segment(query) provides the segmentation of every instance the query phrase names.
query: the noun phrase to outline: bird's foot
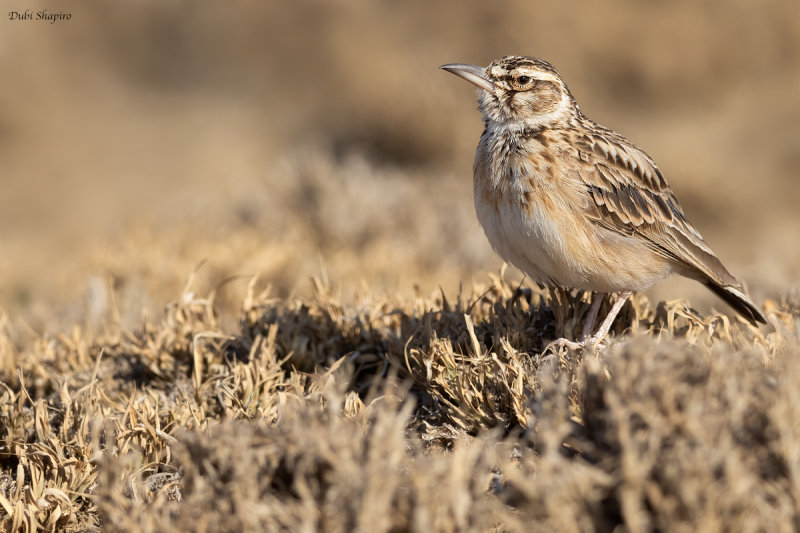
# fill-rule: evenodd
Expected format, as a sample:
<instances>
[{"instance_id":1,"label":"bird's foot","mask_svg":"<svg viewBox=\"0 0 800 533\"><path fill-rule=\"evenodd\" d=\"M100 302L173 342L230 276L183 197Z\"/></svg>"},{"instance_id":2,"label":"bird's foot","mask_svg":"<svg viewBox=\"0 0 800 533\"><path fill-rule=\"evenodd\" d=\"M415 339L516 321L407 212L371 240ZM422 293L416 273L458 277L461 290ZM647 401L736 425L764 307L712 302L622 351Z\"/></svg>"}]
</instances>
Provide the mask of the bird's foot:
<instances>
[{"instance_id":1,"label":"bird's foot","mask_svg":"<svg viewBox=\"0 0 800 533\"><path fill-rule=\"evenodd\" d=\"M575 351L594 350L602 346L607 339L607 335L600 335L599 333L589 337L585 337L580 341L572 341L565 338L559 338L547 344L542 354L550 353L551 355L555 355L563 349L570 351ZM550 358L546 355L544 359Z\"/></svg>"},{"instance_id":2,"label":"bird's foot","mask_svg":"<svg viewBox=\"0 0 800 533\"><path fill-rule=\"evenodd\" d=\"M572 352L582 351L585 348L583 342L577 342L569 340L565 338L559 338L548 343L537 359L537 366L541 367L544 365L548 365L552 362L557 362L566 355Z\"/></svg>"},{"instance_id":3,"label":"bird's foot","mask_svg":"<svg viewBox=\"0 0 800 533\"><path fill-rule=\"evenodd\" d=\"M569 340L565 338L560 338L550 342L545 348L544 351L545 353L549 351L555 352L563 348L574 351L578 350L582 350L584 347L584 341L578 342Z\"/></svg>"}]
</instances>

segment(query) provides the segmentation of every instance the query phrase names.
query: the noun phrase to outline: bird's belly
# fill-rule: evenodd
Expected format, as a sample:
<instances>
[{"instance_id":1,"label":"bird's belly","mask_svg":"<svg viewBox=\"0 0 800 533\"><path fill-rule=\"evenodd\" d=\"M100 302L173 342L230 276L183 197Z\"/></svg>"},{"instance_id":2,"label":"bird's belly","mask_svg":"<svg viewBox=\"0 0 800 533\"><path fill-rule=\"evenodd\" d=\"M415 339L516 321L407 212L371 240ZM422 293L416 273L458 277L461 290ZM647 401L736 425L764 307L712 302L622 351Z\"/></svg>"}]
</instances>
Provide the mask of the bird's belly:
<instances>
[{"instance_id":1,"label":"bird's belly","mask_svg":"<svg viewBox=\"0 0 800 533\"><path fill-rule=\"evenodd\" d=\"M536 208L529 212L508 202L498 207L479 201L476 197L476 212L480 223L493 249L506 261L518 268L534 281L548 285L560 285L569 286L569 273L559 261L560 252L558 243L562 240L559 229L552 221L536 212Z\"/></svg>"},{"instance_id":2,"label":"bird's belly","mask_svg":"<svg viewBox=\"0 0 800 533\"><path fill-rule=\"evenodd\" d=\"M505 260L519 269L534 281L545 285L605 292L645 289L670 273L671 267L641 240L610 232L585 219L579 211L560 199L538 197L526 204L508 199L502 194L489 203L485 196L476 191L475 203L478 219L492 247Z\"/></svg>"}]
</instances>

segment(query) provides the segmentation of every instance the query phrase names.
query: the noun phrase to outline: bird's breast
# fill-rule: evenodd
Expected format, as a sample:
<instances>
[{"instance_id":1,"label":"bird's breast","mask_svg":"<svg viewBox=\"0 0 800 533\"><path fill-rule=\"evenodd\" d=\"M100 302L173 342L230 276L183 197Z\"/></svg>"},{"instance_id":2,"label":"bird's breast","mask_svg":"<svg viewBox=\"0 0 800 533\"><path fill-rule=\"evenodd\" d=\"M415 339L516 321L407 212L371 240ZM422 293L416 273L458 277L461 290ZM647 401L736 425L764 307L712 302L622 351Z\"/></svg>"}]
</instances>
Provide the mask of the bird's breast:
<instances>
[{"instance_id":1,"label":"bird's breast","mask_svg":"<svg viewBox=\"0 0 800 533\"><path fill-rule=\"evenodd\" d=\"M474 197L476 212L480 223L491 245L501 257L521 270L538 282L549 284L561 284L562 259L567 253L562 221L568 212L558 188L558 178L556 166L542 156L542 152L513 139L502 142L485 135L477 151L474 169Z\"/></svg>"}]
</instances>

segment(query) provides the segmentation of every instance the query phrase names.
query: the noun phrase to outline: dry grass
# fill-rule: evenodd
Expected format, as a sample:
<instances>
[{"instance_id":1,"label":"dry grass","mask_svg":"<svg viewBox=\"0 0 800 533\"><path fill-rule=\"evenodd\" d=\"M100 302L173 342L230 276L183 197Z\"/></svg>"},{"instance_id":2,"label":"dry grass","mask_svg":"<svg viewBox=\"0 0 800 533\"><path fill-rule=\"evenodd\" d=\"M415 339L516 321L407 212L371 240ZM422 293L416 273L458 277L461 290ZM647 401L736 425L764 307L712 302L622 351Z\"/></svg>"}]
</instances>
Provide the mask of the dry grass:
<instances>
[{"instance_id":1,"label":"dry grass","mask_svg":"<svg viewBox=\"0 0 800 533\"><path fill-rule=\"evenodd\" d=\"M42 531L794 531L800 529L800 311L797 193L800 27L795 0L756 3L622 1L613 9L597 3L460 2L203 4L146 0L124 9L100 3L75 6L69 25L6 23L0 37L5 80L0 91L0 530ZM507 53L539 54L557 65L589 116L624 133L655 156L695 225L768 313L772 325L760 329L709 310L719 304L699 284L661 286L660 292L637 296L620 314L613 342L595 353L542 353L549 338L577 335L590 302L584 294L551 293L521 284L519 273L501 269L474 219L469 170L481 126L470 89L435 70L451 60L483 63Z\"/></svg>"},{"instance_id":2,"label":"dry grass","mask_svg":"<svg viewBox=\"0 0 800 533\"><path fill-rule=\"evenodd\" d=\"M190 286L157 320L130 331L112 322L93 332L77 327L68 335L27 339L6 319L0 339L4 372L0 418L0 522L4 530L81 530L94 527L123 531L353 531L610 530L620 524L631 530L791 530L797 527L800 492L800 404L796 384L800 378L799 305L791 300L768 304L772 327L758 329L720 315L702 318L679 302L651 307L642 296L626 308L617 330L632 330L596 353L541 353L545 342L560 333L574 334L588 305L580 296L521 289L494 275L487 287L477 287L468 295L367 299L345 307L324 281L314 280L313 298L276 299L252 282L234 330L223 330L213 299L194 296Z\"/></svg>"}]
</instances>

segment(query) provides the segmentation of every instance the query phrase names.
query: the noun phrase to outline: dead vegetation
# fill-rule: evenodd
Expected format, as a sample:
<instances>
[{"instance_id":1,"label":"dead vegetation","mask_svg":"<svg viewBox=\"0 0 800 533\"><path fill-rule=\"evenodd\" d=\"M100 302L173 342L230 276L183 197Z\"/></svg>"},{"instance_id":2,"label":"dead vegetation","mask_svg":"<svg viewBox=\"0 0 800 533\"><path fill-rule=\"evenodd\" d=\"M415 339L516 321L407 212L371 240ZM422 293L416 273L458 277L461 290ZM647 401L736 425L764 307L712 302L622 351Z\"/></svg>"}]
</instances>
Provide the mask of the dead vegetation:
<instances>
[{"instance_id":1,"label":"dead vegetation","mask_svg":"<svg viewBox=\"0 0 800 533\"><path fill-rule=\"evenodd\" d=\"M651 307L643 296L625 308L617 332L630 331L596 353L541 353L546 339L575 332L588 305L582 295L558 294L510 285L500 276L492 276L490 283L467 294L381 298L344 306L324 281L314 280L313 298L275 299L253 279L235 330L223 331L213 297L199 298L188 289L158 319L129 331L112 322L94 332L77 327L66 335L26 339L6 318L0 340L4 365L0 410L0 523L4 530L215 531L483 531L607 531L621 525L630 530L793 530L800 522L800 417L797 301L769 302L772 327L759 329L721 315L701 317L679 302Z\"/></svg>"},{"instance_id":2,"label":"dead vegetation","mask_svg":"<svg viewBox=\"0 0 800 533\"><path fill-rule=\"evenodd\" d=\"M800 29L795 0L736 5L624 1L612 10L598 3L511 2L501 11L489 2L329 3L301 2L214 6L146 0L122 10L109 3L76 7L70 25L8 24L7 50L25 50L24 61L10 54L0 92L0 495L0 531L800 531L800 311L797 195ZM705 311L719 303L698 284L677 291L668 281L650 301L640 294L620 314L613 342L596 353L542 353L548 339L576 336L589 305L587 295L544 292L519 283L518 273L488 275L500 266L475 220L469 172L481 126L470 91L435 69L451 60L484 63L508 53L536 54L556 63L589 115L640 142L658 160L692 220L771 318L769 328Z\"/></svg>"}]
</instances>

